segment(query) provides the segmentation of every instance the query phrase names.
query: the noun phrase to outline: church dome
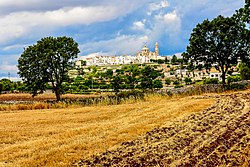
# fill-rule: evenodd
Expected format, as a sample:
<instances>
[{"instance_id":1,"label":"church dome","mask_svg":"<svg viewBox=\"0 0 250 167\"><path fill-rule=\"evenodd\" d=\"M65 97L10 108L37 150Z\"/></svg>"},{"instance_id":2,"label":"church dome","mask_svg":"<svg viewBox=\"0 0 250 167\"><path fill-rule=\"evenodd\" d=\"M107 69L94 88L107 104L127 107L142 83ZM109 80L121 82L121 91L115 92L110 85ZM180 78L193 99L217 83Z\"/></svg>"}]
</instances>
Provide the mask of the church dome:
<instances>
[{"instance_id":1,"label":"church dome","mask_svg":"<svg viewBox=\"0 0 250 167\"><path fill-rule=\"evenodd\" d=\"M149 50L146 46L145 44L142 50L144 51L148 51Z\"/></svg>"}]
</instances>

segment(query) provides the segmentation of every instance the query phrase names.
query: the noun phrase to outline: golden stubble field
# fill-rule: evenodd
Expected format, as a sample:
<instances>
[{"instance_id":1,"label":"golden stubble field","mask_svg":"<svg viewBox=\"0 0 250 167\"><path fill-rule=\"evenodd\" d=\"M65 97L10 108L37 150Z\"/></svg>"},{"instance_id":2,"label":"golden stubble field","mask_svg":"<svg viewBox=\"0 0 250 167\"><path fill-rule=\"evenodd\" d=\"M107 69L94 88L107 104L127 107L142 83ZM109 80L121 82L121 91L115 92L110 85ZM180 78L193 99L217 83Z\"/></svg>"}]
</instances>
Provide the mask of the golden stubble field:
<instances>
[{"instance_id":1,"label":"golden stubble field","mask_svg":"<svg viewBox=\"0 0 250 167\"><path fill-rule=\"evenodd\" d=\"M40 94L34 97L32 97L32 95L27 93L23 93L17 94L14 93L10 94L1 94L0 97L0 102L3 101L9 101L13 100L18 101L37 101L52 100L56 100L56 99L55 95L50 93L46 94ZM98 97L101 95L99 94L93 94L89 95L79 94L66 94L62 95L62 98L67 99L74 99L90 97ZM105 93L101 94L104 95L105 95Z\"/></svg>"},{"instance_id":2,"label":"golden stubble field","mask_svg":"<svg viewBox=\"0 0 250 167\"><path fill-rule=\"evenodd\" d=\"M44 110L10 111L0 111L0 166L67 166L84 158L88 158L93 155L106 151L108 149L114 149L118 147L124 142L133 140L153 129L169 124L171 121L180 119L193 113L198 112L212 105L216 101L212 98L179 97L171 98L154 96L149 98L144 102L140 102L110 106L97 106L77 108L56 109Z\"/></svg>"},{"instance_id":3,"label":"golden stubble field","mask_svg":"<svg viewBox=\"0 0 250 167\"><path fill-rule=\"evenodd\" d=\"M179 119L173 119L173 122L148 132L134 140L122 143L118 148L106 151L88 158L83 159L73 164L76 166L112 166L116 167L135 166L158 166L181 167L185 166L196 167L204 166L209 167L250 167L250 92L236 92L226 94L203 96L204 97L216 98L216 102L208 108L199 112L192 113L192 114Z\"/></svg>"}]
</instances>

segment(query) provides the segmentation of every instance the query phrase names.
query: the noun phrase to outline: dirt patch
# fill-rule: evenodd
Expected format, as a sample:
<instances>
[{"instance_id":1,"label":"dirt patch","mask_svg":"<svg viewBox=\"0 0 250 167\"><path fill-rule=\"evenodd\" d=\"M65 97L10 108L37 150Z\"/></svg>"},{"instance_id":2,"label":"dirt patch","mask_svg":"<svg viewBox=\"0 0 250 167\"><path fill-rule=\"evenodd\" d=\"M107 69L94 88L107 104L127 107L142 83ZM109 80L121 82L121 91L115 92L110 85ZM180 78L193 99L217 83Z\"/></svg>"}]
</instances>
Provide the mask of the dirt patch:
<instances>
[{"instance_id":1,"label":"dirt patch","mask_svg":"<svg viewBox=\"0 0 250 167\"><path fill-rule=\"evenodd\" d=\"M209 167L216 166L246 166L250 164L249 152L250 144L250 93L236 93L227 95L229 94L219 96L215 105L201 112L193 114L180 120L174 122L167 126L155 129L149 132L135 140L123 143L122 145L115 149L101 153L101 154L92 156L92 158L80 160L73 165L78 166L181 166L205 166Z\"/></svg>"}]
</instances>

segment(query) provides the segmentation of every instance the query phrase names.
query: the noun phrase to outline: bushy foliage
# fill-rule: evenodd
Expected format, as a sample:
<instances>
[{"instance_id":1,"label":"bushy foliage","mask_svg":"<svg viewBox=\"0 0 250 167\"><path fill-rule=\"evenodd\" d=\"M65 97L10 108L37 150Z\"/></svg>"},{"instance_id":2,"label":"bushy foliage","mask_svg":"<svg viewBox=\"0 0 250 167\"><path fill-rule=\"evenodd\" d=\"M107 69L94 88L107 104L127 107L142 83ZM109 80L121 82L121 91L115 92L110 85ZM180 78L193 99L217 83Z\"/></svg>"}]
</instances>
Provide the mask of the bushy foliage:
<instances>
[{"instance_id":1,"label":"bushy foliage","mask_svg":"<svg viewBox=\"0 0 250 167\"><path fill-rule=\"evenodd\" d=\"M26 85L23 83L19 81L15 82L8 79L1 79L0 82L0 95L3 91L12 92L16 91L21 92L27 92L30 90L28 90Z\"/></svg>"},{"instance_id":2,"label":"bushy foliage","mask_svg":"<svg viewBox=\"0 0 250 167\"><path fill-rule=\"evenodd\" d=\"M155 70L153 67L149 66L145 66L141 71L141 77L140 82L141 88L145 90L146 89L153 89L154 85L154 80L161 76L161 71Z\"/></svg>"},{"instance_id":3,"label":"bushy foliage","mask_svg":"<svg viewBox=\"0 0 250 167\"><path fill-rule=\"evenodd\" d=\"M170 85L172 81L172 80L168 78L166 79L165 80L165 84Z\"/></svg>"},{"instance_id":4,"label":"bushy foliage","mask_svg":"<svg viewBox=\"0 0 250 167\"><path fill-rule=\"evenodd\" d=\"M192 83L192 79L188 77L187 76L184 80L184 81L186 84L187 85L191 84Z\"/></svg>"},{"instance_id":5,"label":"bushy foliage","mask_svg":"<svg viewBox=\"0 0 250 167\"><path fill-rule=\"evenodd\" d=\"M60 100L60 96L63 91L62 89L62 85L68 78L68 72L73 66L73 59L76 58L79 52L78 45L72 38L63 36L65 37L47 37L43 38L33 45L26 47L18 60L18 67L19 71L18 73L31 92L34 97L40 93L43 93L46 89L46 84L51 83L56 96L57 100Z\"/></svg>"},{"instance_id":6,"label":"bushy foliage","mask_svg":"<svg viewBox=\"0 0 250 167\"><path fill-rule=\"evenodd\" d=\"M225 90L244 90L248 88L250 86L248 85L250 84L241 82L239 83L233 83L229 85L228 84L225 88Z\"/></svg>"},{"instance_id":7,"label":"bushy foliage","mask_svg":"<svg viewBox=\"0 0 250 167\"><path fill-rule=\"evenodd\" d=\"M163 85L161 80L157 80L153 81L153 88L159 89L164 87L163 86Z\"/></svg>"},{"instance_id":8,"label":"bushy foliage","mask_svg":"<svg viewBox=\"0 0 250 167\"><path fill-rule=\"evenodd\" d=\"M246 63L241 63L240 66L240 75L242 80L250 80L250 62L244 62Z\"/></svg>"},{"instance_id":9,"label":"bushy foliage","mask_svg":"<svg viewBox=\"0 0 250 167\"><path fill-rule=\"evenodd\" d=\"M2 93L3 89L3 85L4 84L0 83L0 95Z\"/></svg>"},{"instance_id":10,"label":"bushy foliage","mask_svg":"<svg viewBox=\"0 0 250 167\"><path fill-rule=\"evenodd\" d=\"M227 83L229 84L233 82L236 82L241 81L241 77L238 75L234 76L228 76L227 79Z\"/></svg>"},{"instance_id":11,"label":"bushy foliage","mask_svg":"<svg viewBox=\"0 0 250 167\"><path fill-rule=\"evenodd\" d=\"M179 80L175 80L173 83L175 86L180 85L180 81Z\"/></svg>"},{"instance_id":12,"label":"bushy foliage","mask_svg":"<svg viewBox=\"0 0 250 167\"><path fill-rule=\"evenodd\" d=\"M248 56L247 50L249 50L249 30L245 29L246 25L242 22L238 22L234 17L224 17L220 15L214 19L210 21L211 20L205 20L194 28L189 41L191 42L187 48L187 53L183 54L186 60L188 60L193 64L202 63L204 67L208 70L213 66L217 69L221 71L222 83L225 84L226 79L226 75L231 68L237 63L238 59L244 59Z\"/></svg>"},{"instance_id":13,"label":"bushy foliage","mask_svg":"<svg viewBox=\"0 0 250 167\"><path fill-rule=\"evenodd\" d=\"M209 78L211 79L206 79L204 80L204 84L219 84L219 80L216 78Z\"/></svg>"}]
</instances>

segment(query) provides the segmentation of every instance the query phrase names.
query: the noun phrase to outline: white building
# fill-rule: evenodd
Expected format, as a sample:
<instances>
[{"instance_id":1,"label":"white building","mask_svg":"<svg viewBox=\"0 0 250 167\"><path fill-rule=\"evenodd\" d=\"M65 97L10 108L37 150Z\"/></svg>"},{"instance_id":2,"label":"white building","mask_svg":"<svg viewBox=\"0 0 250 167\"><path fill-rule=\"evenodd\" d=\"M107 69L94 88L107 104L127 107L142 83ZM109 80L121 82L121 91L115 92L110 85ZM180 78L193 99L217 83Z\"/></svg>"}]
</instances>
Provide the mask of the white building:
<instances>
[{"instance_id":1,"label":"white building","mask_svg":"<svg viewBox=\"0 0 250 167\"><path fill-rule=\"evenodd\" d=\"M161 56L159 56L159 51L158 44L156 41L155 47L155 51L153 52L149 51L149 49L145 46L143 47L141 52L137 52L136 56L125 55L119 56L112 56L94 55L86 56L81 58L81 60L76 61L76 66L77 68L81 68L83 66L98 66L111 65L130 64L139 64L150 63L150 60L153 59L165 59L165 57L161 58Z\"/></svg>"},{"instance_id":2,"label":"white building","mask_svg":"<svg viewBox=\"0 0 250 167\"><path fill-rule=\"evenodd\" d=\"M221 72L210 72L209 77L209 78L213 79L211 78L215 78L219 80L220 81L222 81L222 76L221 78L222 74Z\"/></svg>"},{"instance_id":3,"label":"white building","mask_svg":"<svg viewBox=\"0 0 250 167\"><path fill-rule=\"evenodd\" d=\"M136 57L144 57L150 60L150 59L154 59L156 60L159 55L159 51L158 42L156 42L155 47L155 52L153 52L149 51L149 50L146 46L146 45L143 47L141 52L137 52Z\"/></svg>"}]
</instances>

